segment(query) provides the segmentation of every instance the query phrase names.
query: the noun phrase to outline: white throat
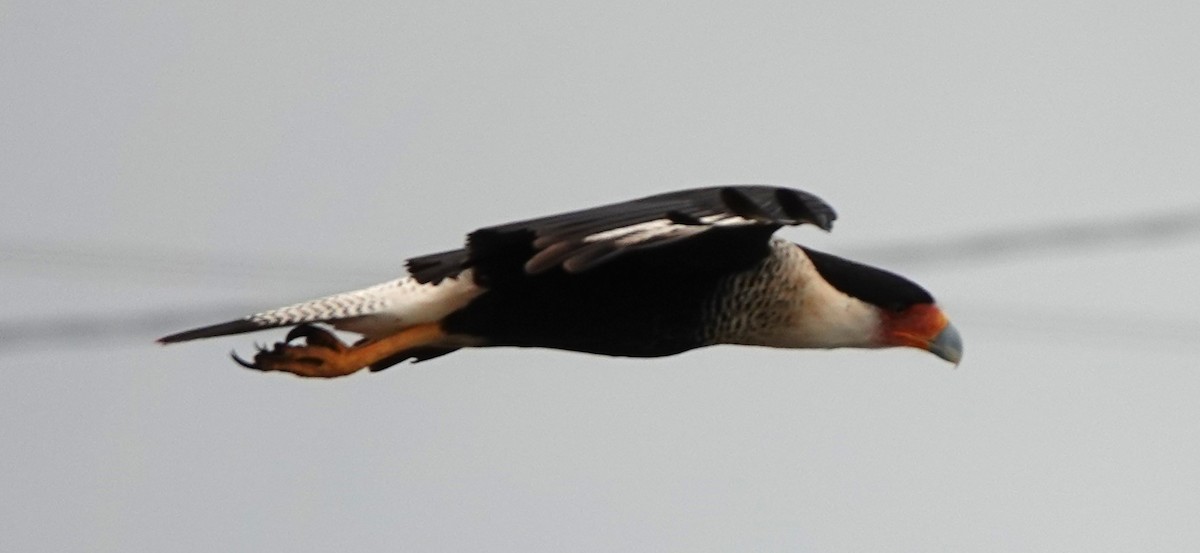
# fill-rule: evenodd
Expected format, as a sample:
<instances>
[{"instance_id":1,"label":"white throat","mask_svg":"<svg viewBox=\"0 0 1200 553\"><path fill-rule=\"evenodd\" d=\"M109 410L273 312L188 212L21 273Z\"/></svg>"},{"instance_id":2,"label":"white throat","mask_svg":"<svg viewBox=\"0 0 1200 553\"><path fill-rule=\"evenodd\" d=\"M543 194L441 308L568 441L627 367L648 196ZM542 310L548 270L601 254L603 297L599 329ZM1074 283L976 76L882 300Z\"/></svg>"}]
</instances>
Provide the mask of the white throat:
<instances>
[{"instance_id":1,"label":"white throat","mask_svg":"<svg viewBox=\"0 0 1200 553\"><path fill-rule=\"evenodd\" d=\"M772 242L772 254L762 266L760 270L774 272L782 284L781 300L771 307L773 324L753 327L736 343L777 347L802 348L878 347L877 337L881 321L878 308L839 291L820 276L812 262L800 247L777 237Z\"/></svg>"}]
</instances>

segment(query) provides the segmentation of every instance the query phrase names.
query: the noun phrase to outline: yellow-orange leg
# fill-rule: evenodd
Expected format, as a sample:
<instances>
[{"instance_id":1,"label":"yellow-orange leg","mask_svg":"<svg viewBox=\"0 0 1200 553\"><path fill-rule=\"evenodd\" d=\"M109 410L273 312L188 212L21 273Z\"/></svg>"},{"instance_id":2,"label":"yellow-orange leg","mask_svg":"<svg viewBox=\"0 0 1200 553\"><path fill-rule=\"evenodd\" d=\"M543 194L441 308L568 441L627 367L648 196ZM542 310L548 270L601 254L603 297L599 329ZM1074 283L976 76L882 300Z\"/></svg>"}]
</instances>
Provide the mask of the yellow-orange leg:
<instances>
[{"instance_id":1,"label":"yellow-orange leg","mask_svg":"<svg viewBox=\"0 0 1200 553\"><path fill-rule=\"evenodd\" d=\"M305 377L329 378L347 375L409 349L428 345L446 336L437 323L428 323L407 328L396 333L379 339L363 341L349 347L330 332L311 325L301 325L289 332L284 342L280 342L270 349L262 348L255 354L253 362L248 362L233 354L233 359L242 366L261 371L282 371ZM306 345L293 345L289 343L299 337L305 337Z\"/></svg>"}]
</instances>

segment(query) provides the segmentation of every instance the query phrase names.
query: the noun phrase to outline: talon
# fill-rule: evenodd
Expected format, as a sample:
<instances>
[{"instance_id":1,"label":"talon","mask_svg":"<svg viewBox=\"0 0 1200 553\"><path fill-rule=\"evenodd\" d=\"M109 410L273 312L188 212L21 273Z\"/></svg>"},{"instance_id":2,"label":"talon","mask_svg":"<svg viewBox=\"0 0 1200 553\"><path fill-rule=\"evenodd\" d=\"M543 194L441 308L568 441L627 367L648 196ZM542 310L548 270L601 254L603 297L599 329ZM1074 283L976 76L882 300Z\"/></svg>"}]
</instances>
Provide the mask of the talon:
<instances>
[{"instance_id":1,"label":"talon","mask_svg":"<svg viewBox=\"0 0 1200 553\"><path fill-rule=\"evenodd\" d=\"M313 325L305 323L292 328L284 338L284 342L289 343L301 337L308 337L312 331L317 329Z\"/></svg>"},{"instance_id":2,"label":"talon","mask_svg":"<svg viewBox=\"0 0 1200 553\"><path fill-rule=\"evenodd\" d=\"M311 337L306 338L310 343L306 345L295 345L284 342L278 342L269 348L257 343L258 350L251 363L231 351L231 356L235 362L244 367L263 372L287 372L303 377L331 377L349 374L360 368L348 365L344 357L346 348L329 333L317 328L311 328Z\"/></svg>"},{"instance_id":3,"label":"talon","mask_svg":"<svg viewBox=\"0 0 1200 553\"><path fill-rule=\"evenodd\" d=\"M384 366L412 356L412 350L426 346L444 337L444 333L438 324L430 323L409 328L380 339L358 341L353 347L347 346L330 331L310 325L300 325L290 331L285 342L275 343L271 349L256 344L258 351L251 362L241 359L236 352L231 352L232 359L241 366L263 372L273 371L286 372L303 377L330 378L348 375L367 367ZM300 337L305 338L307 343L302 345L288 343Z\"/></svg>"},{"instance_id":4,"label":"talon","mask_svg":"<svg viewBox=\"0 0 1200 553\"><path fill-rule=\"evenodd\" d=\"M232 359L238 364L246 368L257 370L264 370L257 365L257 364L246 361L239 356L236 352L236 350L232 350L230 354Z\"/></svg>"},{"instance_id":5,"label":"talon","mask_svg":"<svg viewBox=\"0 0 1200 553\"><path fill-rule=\"evenodd\" d=\"M285 342L289 343L300 337L305 338L307 344L311 346L320 346L337 351L341 351L345 349L345 345L334 335L328 331L310 324L302 324L292 329L285 338Z\"/></svg>"}]
</instances>

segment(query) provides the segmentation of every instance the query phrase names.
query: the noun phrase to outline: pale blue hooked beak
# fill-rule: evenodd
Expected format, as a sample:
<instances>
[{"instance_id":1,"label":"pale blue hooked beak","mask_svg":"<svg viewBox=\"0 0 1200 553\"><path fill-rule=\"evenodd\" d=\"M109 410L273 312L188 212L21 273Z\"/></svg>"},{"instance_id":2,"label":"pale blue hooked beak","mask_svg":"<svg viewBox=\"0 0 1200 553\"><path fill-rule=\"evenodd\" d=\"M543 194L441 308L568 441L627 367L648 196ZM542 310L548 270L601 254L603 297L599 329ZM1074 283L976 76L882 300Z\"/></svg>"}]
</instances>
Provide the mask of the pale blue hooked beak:
<instances>
[{"instance_id":1,"label":"pale blue hooked beak","mask_svg":"<svg viewBox=\"0 0 1200 553\"><path fill-rule=\"evenodd\" d=\"M952 363L956 366L960 363L963 352L963 347L961 335L953 325L947 322L946 326L938 333L930 343L927 349L932 353L943 359Z\"/></svg>"}]
</instances>

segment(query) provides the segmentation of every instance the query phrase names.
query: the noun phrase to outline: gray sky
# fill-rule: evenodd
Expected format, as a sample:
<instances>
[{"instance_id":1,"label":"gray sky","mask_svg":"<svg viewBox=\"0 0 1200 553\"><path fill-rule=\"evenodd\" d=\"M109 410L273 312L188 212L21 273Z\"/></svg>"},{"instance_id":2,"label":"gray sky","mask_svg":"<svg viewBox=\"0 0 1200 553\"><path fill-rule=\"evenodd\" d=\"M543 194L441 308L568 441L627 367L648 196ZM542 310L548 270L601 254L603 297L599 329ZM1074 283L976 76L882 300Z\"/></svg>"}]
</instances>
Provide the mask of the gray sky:
<instances>
[{"instance_id":1,"label":"gray sky","mask_svg":"<svg viewBox=\"0 0 1200 553\"><path fill-rule=\"evenodd\" d=\"M1190 3L1030 2L996 3L575 3L561 2L332 4L176 2L81 4L18 2L0 6L0 347L0 551L43 551L1195 551L1200 545L1200 381L1196 235L1177 235L1055 249L924 261L880 249L1067 222L1095 224L1200 207L1200 9ZM152 338L172 331L395 277L407 256L454 247L474 227L683 187L759 181L805 188L833 203L841 215L835 233L789 228L787 237L887 265L932 289L965 336L966 358L958 371L920 351L790 351L719 347L648 362L534 350L465 351L428 363L321 383L240 370L225 355L282 332L157 348Z\"/></svg>"}]
</instances>

